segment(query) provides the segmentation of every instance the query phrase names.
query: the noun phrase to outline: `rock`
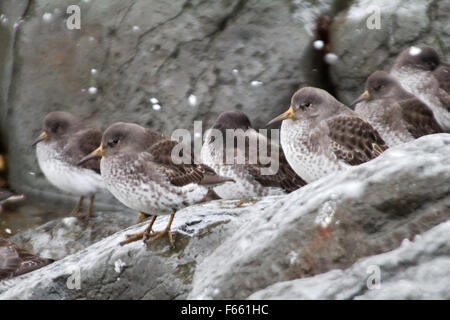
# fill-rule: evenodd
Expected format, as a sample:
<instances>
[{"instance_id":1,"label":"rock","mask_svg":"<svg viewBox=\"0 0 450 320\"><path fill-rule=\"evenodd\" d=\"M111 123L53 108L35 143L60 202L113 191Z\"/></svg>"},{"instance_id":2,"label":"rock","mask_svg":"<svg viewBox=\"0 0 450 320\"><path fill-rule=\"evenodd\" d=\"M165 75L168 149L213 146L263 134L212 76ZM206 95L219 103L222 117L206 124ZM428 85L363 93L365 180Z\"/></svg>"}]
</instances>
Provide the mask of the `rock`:
<instances>
[{"instance_id":1,"label":"rock","mask_svg":"<svg viewBox=\"0 0 450 320\"><path fill-rule=\"evenodd\" d=\"M411 2L403 0L386 0L374 2L369 0L361 0L353 3L349 8L338 15L335 19L330 33L331 51L339 57L338 62L330 66L330 75L336 91L337 97L347 105L362 93L366 78L374 71L379 69L389 71L397 55L404 49L413 45L428 45L436 49L444 60L450 60L450 32L447 24L450 19L450 3L444 0ZM375 21L371 18L376 10L380 10L380 28L369 29Z\"/></svg>"},{"instance_id":2,"label":"rock","mask_svg":"<svg viewBox=\"0 0 450 320\"><path fill-rule=\"evenodd\" d=\"M176 242L176 249L172 250L166 237L158 239L148 251L140 241L121 247L119 244L127 234L143 230L148 222L134 226L104 239L76 253L54 263L47 268L43 268L31 273L6 281L0 282L0 299L170 299L184 299L191 288L192 276L197 264L216 247L234 230L238 228L239 224L251 217L254 210L250 202L243 205L238 201L216 201L186 208L177 213L172 226ZM157 218L153 230L162 230L168 222L168 216ZM273 199L268 198L260 202L262 206L268 206Z\"/></svg>"},{"instance_id":3,"label":"rock","mask_svg":"<svg viewBox=\"0 0 450 320\"><path fill-rule=\"evenodd\" d=\"M245 299L253 293L277 282L309 277L335 269L346 269L361 258L386 252L398 248L404 239L409 239L450 218L450 134L437 134L423 137L413 142L388 150L374 160L345 172L325 177L281 198L263 211L248 223L244 224L199 264L194 275L192 292L187 297L197 299Z\"/></svg>"},{"instance_id":4,"label":"rock","mask_svg":"<svg viewBox=\"0 0 450 320\"><path fill-rule=\"evenodd\" d=\"M418 271L417 277L423 277L433 262L439 263L437 270L430 272L429 283L441 281L438 277L449 263L448 236L442 237L443 233L448 232L450 213L450 134L437 134L423 137L415 141L388 150L375 160L344 172L325 177L288 195L245 201L215 201L186 208L177 213L172 227L176 240L176 248L171 250L166 238L159 239L148 251L139 242L119 247L126 234L142 230L144 223L118 232L90 246L34 272L0 283L0 299L182 299L186 298L245 299L253 294L269 296L280 287L268 287L279 283L283 295L283 282L299 279L315 290L310 297L320 297L334 294L332 289L317 287L317 282L332 283L342 276L349 276L349 285L341 298L368 297L377 293L361 291L365 282L354 285L366 271L367 263L378 263L382 269L382 284L387 286L401 280L402 261L409 261L407 272ZM165 226L168 217L158 218L154 230L160 230ZM405 299L413 289L406 288L396 296ZM286 292L295 286L295 292L306 292L293 283L286 286ZM444 288L440 286L432 296L445 295ZM442 225L424 234L419 241L417 236L442 223ZM416 237L411 250L404 248Z\"/></svg>"},{"instance_id":5,"label":"rock","mask_svg":"<svg viewBox=\"0 0 450 320\"><path fill-rule=\"evenodd\" d=\"M346 270L334 270L313 277L277 283L251 295L248 299L381 299L385 300L408 299L450 299L450 254L450 220L428 231L421 236L416 236L412 242L405 240L400 247L390 252L362 259ZM373 278L378 273L379 281L375 282Z\"/></svg>"},{"instance_id":6,"label":"rock","mask_svg":"<svg viewBox=\"0 0 450 320\"><path fill-rule=\"evenodd\" d=\"M161 1L101 0L79 3L81 10L81 30L69 30L66 26L66 7L74 3L69 0L58 1L38 0L29 1L13 40L14 51L6 60L14 66L4 75L5 100L1 105L0 117L5 125L4 132L8 139L10 183L16 190L30 194L46 190L50 193L60 195L44 178L39 169L34 152L28 145L39 132L42 118L50 110L63 109L85 118L93 125L103 129L115 121L135 122L170 135L175 128L192 129L194 120L204 120L203 127L208 128L223 110L237 109L251 115L254 124L259 127L274 115L281 112L289 102L291 95L300 84L318 85L318 70L312 70L311 57L315 17L323 12L332 10L332 1L324 0L312 5L296 1L292 3L251 0L213 1L173 1L169 4ZM11 10L19 6L17 0L2 1L2 6ZM108 203L111 199L103 195L99 200Z\"/></svg>"},{"instance_id":7,"label":"rock","mask_svg":"<svg viewBox=\"0 0 450 320\"><path fill-rule=\"evenodd\" d=\"M58 260L75 253L107 237L136 223L137 219L137 213L129 210L114 212L95 212L94 215L87 223L83 220L69 216L64 218L51 221L35 229L31 229L13 236L12 240L19 245L36 254Z\"/></svg>"}]
</instances>

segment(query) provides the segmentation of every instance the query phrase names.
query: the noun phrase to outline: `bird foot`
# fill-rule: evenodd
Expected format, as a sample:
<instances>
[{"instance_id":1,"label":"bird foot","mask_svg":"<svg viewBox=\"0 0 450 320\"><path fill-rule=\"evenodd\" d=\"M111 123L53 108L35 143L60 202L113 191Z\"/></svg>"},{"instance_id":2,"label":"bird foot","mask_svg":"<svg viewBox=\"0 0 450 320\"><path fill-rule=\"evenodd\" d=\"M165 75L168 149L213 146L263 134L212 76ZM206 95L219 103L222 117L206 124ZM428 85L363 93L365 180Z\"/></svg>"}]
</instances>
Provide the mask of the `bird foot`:
<instances>
[{"instance_id":1,"label":"bird foot","mask_svg":"<svg viewBox=\"0 0 450 320\"><path fill-rule=\"evenodd\" d=\"M144 242L147 246L148 247L155 241L164 235L167 234L171 247L172 248L174 248L174 240L172 234L169 229L165 229L165 230L157 232L153 232L153 234L149 237L146 238L148 239L143 239Z\"/></svg>"},{"instance_id":2,"label":"bird foot","mask_svg":"<svg viewBox=\"0 0 450 320\"><path fill-rule=\"evenodd\" d=\"M129 243L141 240L145 241L150 238L156 233L152 230L149 232L145 231L133 234L127 234L126 236L126 240L120 242L121 247L122 246Z\"/></svg>"}]
</instances>

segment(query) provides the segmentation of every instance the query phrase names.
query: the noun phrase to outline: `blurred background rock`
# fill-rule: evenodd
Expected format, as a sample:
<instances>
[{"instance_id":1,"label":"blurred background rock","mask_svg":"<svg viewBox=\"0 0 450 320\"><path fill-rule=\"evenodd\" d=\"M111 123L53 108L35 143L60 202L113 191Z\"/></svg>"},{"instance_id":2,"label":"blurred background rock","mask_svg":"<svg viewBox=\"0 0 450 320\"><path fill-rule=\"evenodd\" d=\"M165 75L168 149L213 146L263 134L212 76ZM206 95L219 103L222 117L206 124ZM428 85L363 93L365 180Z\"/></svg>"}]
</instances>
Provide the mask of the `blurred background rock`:
<instances>
[{"instance_id":1,"label":"blurred background rock","mask_svg":"<svg viewBox=\"0 0 450 320\"><path fill-rule=\"evenodd\" d=\"M60 109L70 111L102 129L116 121L131 121L169 134L176 128L192 129L194 120L202 120L206 129L222 111L236 109L247 113L257 127L285 109L293 92L303 85L323 87L347 104L362 90L365 78L376 69L388 69L399 52L409 45L432 45L447 61L450 54L450 35L448 27L450 2L441 0L416 2L396 0L375 2L381 9L381 29L367 29L366 22L371 13L367 9L374 1L272 1L250 0L199 1L98 0L94 1L1 0L0 42L0 98L1 150L8 155L9 185L20 192L68 199L47 183L39 168L31 142L40 130L43 116L49 111ZM67 7L75 3L81 7L81 30L70 30L66 27ZM325 40L326 50L336 55L337 59L329 60L330 65L324 62L324 52L315 50L313 44L316 39ZM318 33L315 25L324 17L327 22ZM98 203L111 203L110 197L105 196Z\"/></svg>"}]
</instances>

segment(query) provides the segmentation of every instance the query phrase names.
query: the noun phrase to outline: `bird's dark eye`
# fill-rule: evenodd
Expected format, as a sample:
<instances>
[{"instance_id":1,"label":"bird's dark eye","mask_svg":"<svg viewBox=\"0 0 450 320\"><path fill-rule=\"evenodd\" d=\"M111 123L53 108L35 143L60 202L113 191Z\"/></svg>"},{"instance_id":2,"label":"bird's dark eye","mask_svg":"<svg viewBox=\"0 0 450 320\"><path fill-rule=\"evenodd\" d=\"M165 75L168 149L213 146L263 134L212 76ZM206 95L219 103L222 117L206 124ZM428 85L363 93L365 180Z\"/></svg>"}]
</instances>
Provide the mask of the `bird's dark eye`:
<instances>
[{"instance_id":1,"label":"bird's dark eye","mask_svg":"<svg viewBox=\"0 0 450 320\"><path fill-rule=\"evenodd\" d=\"M376 85L374 88L375 91L378 91L384 86L380 85Z\"/></svg>"},{"instance_id":2,"label":"bird's dark eye","mask_svg":"<svg viewBox=\"0 0 450 320\"><path fill-rule=\"evenodd\" d=\"M303 106L304 107L306 108L310 106L312 104L308 102L306 103L304 103Z\"/></svg>"},{"instance_id":3,"label":"bird's dark eye","mask_svg":"<svg viewBox=\"0 0 450 320\"><path fill-rule=\"evenodd\" d=\"M108 144L110 147L113 147L118 144L119 140L119 138L115 138L111 140Z\"/></svg>"}]
</instances>

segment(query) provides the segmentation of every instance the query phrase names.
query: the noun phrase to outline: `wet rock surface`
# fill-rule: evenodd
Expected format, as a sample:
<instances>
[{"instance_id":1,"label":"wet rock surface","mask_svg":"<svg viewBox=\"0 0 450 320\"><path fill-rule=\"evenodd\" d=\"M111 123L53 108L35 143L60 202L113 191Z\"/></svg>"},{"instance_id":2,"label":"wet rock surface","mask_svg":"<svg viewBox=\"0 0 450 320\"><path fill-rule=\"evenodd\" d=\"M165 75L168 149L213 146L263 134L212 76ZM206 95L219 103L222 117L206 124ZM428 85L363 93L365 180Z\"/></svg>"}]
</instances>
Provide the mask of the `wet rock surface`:
<instances>
[{"instance_id":1,"label":"wet rock surface","mask_svg":"<svg viewBox=\"0 0 450 320\"><path fill-rule=\"evenodd\" d=\"M450 217L450 135L441 134L423 137L413 142L389 150L375 160L345 172L326 177L288 195L243 201L216 201L186 208L177 213L172 227L176 238L176 249L170 249L166 238L159 239L148 250L139 242L122 247L118 245L127 234L145 229L143 223L118 232L95 243L44 268L0 283L0 299L84 299L211 299L273 298L279 293L281 298L290 293L301 298L369 298L448 297L448 288L440 277L450 262L448 247L448 221ZM383 290L368 290L364 288L368 275L365 268L373 264L381 267ZM168 217L158 218L154 230L164 229ZM442 281L433 291L427 286ZM61 228L63 223L58 221L53 231ZM404 290L387 290L401 285Z\"/></svg>"},{"instance_id":2,"label":"wet rock surface","mask_svg":"<svg viewBox=\"0 0 450 320\"><path fill-rule=\"evenodd\" d=\"M27 1L22 14L22 22L15 30L12 25L18 18L12 19L5 30L11 38L12 53L4 57L12 67L4 72L5 99L0 105L4 136L9 142L11 184L19 191L36 192L43 190L55 192L40 172L34 152L29 146L40 130L41 120L47 112L62 109L78 115L102 130L115 121L135 122L170 135L177 128L193 129L193 121L202 121L205 130L222 111L236 109L251 115L254 126L262 126L273 115L280 113L290 101L291 94L302 84L318 85L318 72L311 63L313 53L312 46L315 17L333 9L332 1L322 1L314 5L300 1L284 2L241 0L205 2L201 1L147 1L99 0L79 3L81 10L81 30L69 30L66 26L66 7L74 3L68 0L60 1L37 0ZM6 13L17 7L17 1L9 0L1 3Z\"/></svg>"},{"instance_id":3,"label":"wet rock surface","mask_svg":"<svg viewBox=\"0 0 450 320\"><path fill-rule=\"evenodd\" d=\"M446 299L450 299L450 255L450 222L447 221L426 232L421 236L416 236L412 242L405 240L400 247L390 252L362 259L346 270L334 270L312 277L278 283L252 294L248 299Z\"/></svg>"},{"instance_id":4,"label":"wet rock surface","mask_svg":"<svg viewBox=\"0 0 450 320\"><path fill-rule=\"evenodd\" d=\"M348 105L363 92L365 81L370 74L376 70L382 70L389 71L397 55L405 48L415 45L427 45L436 49L444 61L450 61L450 32L448 26L448 22L450 18L450 2L443 0L410 2L402 0L385 0L379 1L361 0L354 3L334 18L334 22L330 32L330 50L339 57L338 63L331 65L330 70L331 80L335 87L337 98ZM376 27L374 16L379 12L379 28Z\"/></svg>"}]
</instances>

